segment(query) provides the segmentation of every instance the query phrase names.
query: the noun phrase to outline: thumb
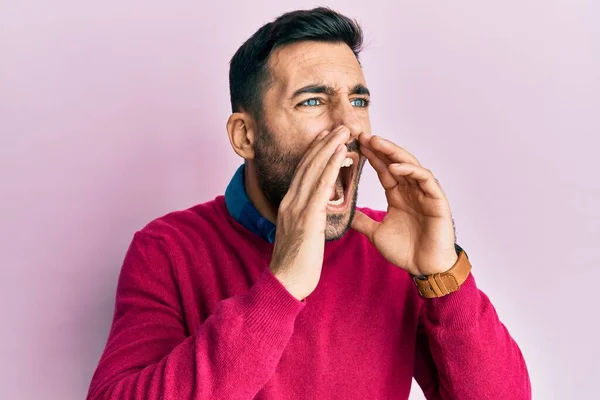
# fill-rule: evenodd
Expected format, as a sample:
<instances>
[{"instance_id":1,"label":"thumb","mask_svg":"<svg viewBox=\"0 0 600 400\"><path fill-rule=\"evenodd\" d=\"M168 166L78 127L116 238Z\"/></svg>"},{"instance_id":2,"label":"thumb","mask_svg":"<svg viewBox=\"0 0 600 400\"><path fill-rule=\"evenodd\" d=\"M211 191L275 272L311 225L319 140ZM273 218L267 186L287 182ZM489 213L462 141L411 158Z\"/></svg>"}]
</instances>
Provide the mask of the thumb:
<instances>
[{"instance_id":1,"label":"thumb","mask_svg":"<svg viewBox=\"0 0 600 400\"><path fill-rule=\"evenodd\" d=\"M380 223L374 220L362 212L357 209L354 216L351 227L355 230L365 235L373 243L373 235L375 231L378 227Z\"/></svg>"}]
</instances>

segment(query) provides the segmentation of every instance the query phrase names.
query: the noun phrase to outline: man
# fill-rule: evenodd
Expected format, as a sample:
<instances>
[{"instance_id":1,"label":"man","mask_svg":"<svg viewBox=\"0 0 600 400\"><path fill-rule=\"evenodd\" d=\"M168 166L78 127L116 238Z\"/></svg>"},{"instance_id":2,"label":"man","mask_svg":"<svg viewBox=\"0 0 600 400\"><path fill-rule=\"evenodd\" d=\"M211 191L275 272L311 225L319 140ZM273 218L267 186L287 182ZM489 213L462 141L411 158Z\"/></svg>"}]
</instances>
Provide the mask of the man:
<instances>
[{"instance_id":1,"label":"man","mask_svg":"<svg viewBox=\"0 0 600 400\"><path fill-rule=\"evenodd\" d=\"M413 376L429 399L530 399L528 372L520 351L500 321L487 297L476 287L465 252L456 243L449 203L433 175L402 147L371 133L368 110L370 95L358 59L362 41L361 29L355 22L326 8L288 13L261 28L242 45L230 62L230 84L233 112L226 125L232 147L246 161L233 178L224 195L204 204L159 218L135 234L119 278L114 319L105 350L91 384L88 399L407 399ZM365 159L376 170L388 200L387 213L356 208L356 192Z\"/></svg>"}]
</instances>

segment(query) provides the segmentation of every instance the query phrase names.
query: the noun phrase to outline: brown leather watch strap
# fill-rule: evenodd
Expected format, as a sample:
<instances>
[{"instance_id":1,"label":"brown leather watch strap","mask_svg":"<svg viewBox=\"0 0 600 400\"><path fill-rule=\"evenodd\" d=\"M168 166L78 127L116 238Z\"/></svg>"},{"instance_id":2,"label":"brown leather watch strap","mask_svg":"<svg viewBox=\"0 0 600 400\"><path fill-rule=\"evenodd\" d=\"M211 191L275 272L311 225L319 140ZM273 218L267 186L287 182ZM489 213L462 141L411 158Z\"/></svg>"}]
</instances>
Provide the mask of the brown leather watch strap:
<instances>
[{"instance_id":1,"label":"brown leather watch strap","mask_svg":"<svg viewBox=\"0 0 600 400\"><path fill-rule=\"evenodd\" d=\"M443 273L439 273L422 277L413 277L415 283L419 291L420 295L426 298L431 298L442 297L459 289L460 287L468 277L471 270L471 265L465 252L463 250L459 252L457 261L451 269Z\"/></svg>"}]
</instances>

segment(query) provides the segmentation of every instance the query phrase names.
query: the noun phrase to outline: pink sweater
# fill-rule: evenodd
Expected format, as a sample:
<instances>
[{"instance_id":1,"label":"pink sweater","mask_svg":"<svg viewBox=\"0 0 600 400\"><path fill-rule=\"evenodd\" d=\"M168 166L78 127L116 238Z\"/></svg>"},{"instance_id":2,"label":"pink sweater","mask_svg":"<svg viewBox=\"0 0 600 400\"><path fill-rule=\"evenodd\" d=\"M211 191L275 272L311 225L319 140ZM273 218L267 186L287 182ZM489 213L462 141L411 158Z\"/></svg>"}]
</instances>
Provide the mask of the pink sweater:
<instances>
[{"instance_id":1,"label":"pink sweater","mask_svg":"<svg viewBox=\"0 0 600 400\"><path fill-rule=\"evenodd\" d=\"M427 300L419 296L409 274L386 261L363 235L351 230L341 240L326 243L322 275L317 289L301 303L292 297L267 268L273 246L235 221L227 211L223 196L213 201L157 219L135 235L124 261L118 284L114 317L107 344L91 383L87 399L228 399L408 399L413 375L428 398L442 400L531 399L528 374L520 350L498 318L490 300L477 288L472 275L458 291L439 299ZM383 212L360 209L378 220L382 220Z\"/></svg>"}]
</instances>

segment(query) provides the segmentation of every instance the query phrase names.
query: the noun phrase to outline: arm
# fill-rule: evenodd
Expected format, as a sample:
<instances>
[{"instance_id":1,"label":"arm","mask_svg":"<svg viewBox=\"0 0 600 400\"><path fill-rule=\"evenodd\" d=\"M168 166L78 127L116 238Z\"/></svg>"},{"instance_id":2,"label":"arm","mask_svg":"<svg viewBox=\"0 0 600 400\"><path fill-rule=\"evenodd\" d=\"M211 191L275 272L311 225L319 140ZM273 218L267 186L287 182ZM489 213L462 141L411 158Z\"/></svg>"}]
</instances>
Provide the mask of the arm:
<instances>
[{"instance_id":1,"label":"arm","mask_svg":"<svg viewBox=\"0 0 600 400\"><path fill-rule=\"evenodd\" d=\"M247 293L222 301L211 316L203 322L196 336L187 337L178 290L172 276L171 264L161 241L137 232L125 258L118 284L114 317L106 347L92 380L87 400L112 399L252 399L274 373L281 356L293 332L294 321L304 305L293 297L267 269Z\"/></svg>"},{"instance_id":2,"label":"arm","mask_svg":"<svg viewBox=\"0 0 600 400\"><path fill-rule=\"evenodd\" d=\"M525 362L517 345L499 319L488 297L476 287L474 278L471 274L458 291L437 299L421 299L420 326L417 339L417 350L415 364L415 378L428 400L528 400L532 398L529 378Z\"/></svg>"},{"instance_id":3,"label":"arm","mask_svg":"<svg viewBox=\"0 0 600 400\"><path fill-rule=\"evenodd\" d=\"M470 275L460 289L440 298L420 300L420 330L415 364L415 377L430 400L531 399L530 386L525 363L517 346L499 320L488 298L476 288L474 278ZM385 191L388 207L385 218L379 220L357 211L352 223L353 228L365 234L382 255L392 264L404 269L413 276L434 276L445 273L457 260L454 224L448 200L431 170L424 168L416 158L405 149L386 139L362 132L359 137L361 151L375 170ZM438 288L433 291L448 291L448 287Z\"/></svg>"}]
</instances>

